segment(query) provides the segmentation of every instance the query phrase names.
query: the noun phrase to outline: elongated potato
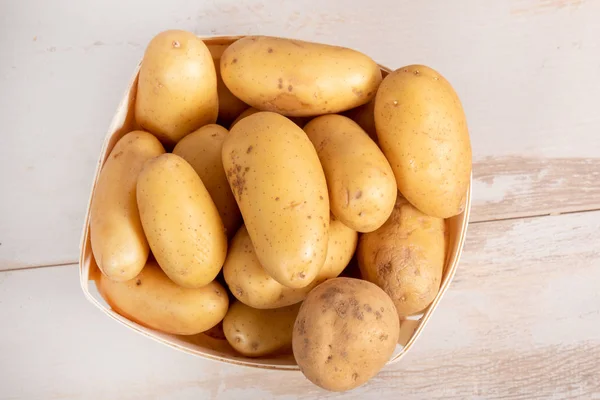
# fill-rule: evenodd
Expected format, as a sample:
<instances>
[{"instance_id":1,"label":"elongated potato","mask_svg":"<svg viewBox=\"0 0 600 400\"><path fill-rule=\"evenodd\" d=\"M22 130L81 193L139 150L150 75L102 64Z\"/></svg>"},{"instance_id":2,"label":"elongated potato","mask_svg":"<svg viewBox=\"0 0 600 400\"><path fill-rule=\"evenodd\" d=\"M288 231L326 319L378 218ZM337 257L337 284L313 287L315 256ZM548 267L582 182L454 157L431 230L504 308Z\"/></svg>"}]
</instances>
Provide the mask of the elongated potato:
<instances>
[{"instance_id":1,"label":"elongated potato","mask_svg":"<svg viewBox=\"0 0 600 400\"><path fill-rule=\"evenodd\" d=\"M315 147L325 173L331 205L331 212L347 226L360 232L370 232L380 227L388 218L395 204L397 189L392 169L382 152L357 123L346 117L339 115L324 115L314 119L305 126L305 131Z\"/></svg>"},{"instance_id":2,"label":"elongated potato","mask_svg":"<svg viewBox=\"0 0 600 400\"><path fill-rule=\"evenodd\" d=\"M230 128L230 129L238 122L242 119L250 115L260 112L261 111L253 107L250 107L237 116L237 118L231 123ZM301 128L308 122L308 118L300 117L289 117L289 119Z\"/></svg>"},{"instance_id":3,"label":"elongated potato","mask_svg":"<svg viewBox=\"0 0 600 400\"><path fill-rule=\"evenodd\" d=\"M228 309L229 301L226 290L215 280L200 288L193 289L180 287L167 277L154 260L148 262L139 275L131 280L123 282L114 282L103 275L99 281L99 291L108 303L116 312L133 321L150 328L173 334L192 335L208 330L218 324L224 317Z\"/></svg>"},{"instance_id":4,"label":"elongated potato","mask_svg":"<svg viewBox=\"0 0 600 400\"><path fill-rule=\"evenodd\" d=\"M424 213L441 218L447 218L461 213L464 209L470 179L472 160L471 148L466 118L460 100L448 81L433 69L418 64L398 69L386 77L379 88L375 102L375 122L379 144L390 163L394 172L399 190L407 200Z\"/></svg>"},{"instance_id":5,"label":"elongated potato","mask_svg":"<svg viewBox=\"0 0 600 400\"><path fill-rule=\"evenodd\" d=\"M286 117L270 112L260 112L242 119L232 128L223 145L222 156L228 180L240 209L260 263L271 276L280 283L291 288L305 287L315 279L325 260L328 242L329 204L325 178L315 150L305 133Z\"/></svg>"},{"instance_id":6,"label":"elongated potato","mask_svg":"<svg viewBox=\"0 0 600 400\"><path fill-rule=\"evenodd\" d=\"M137 200L143 227L151 249L159 265L172 280L181 286L189 288L201 287L213 281L222 267L227 252L227 240L218 211L201 180L192 167L182 158L174 154L167 153L146 162L138 178L137 191Z\"/></svg>"},{"instance_id":7,"label":"elongated potato","mask_svg":"<svg viewBox=\"0 0 600 400\"><path fill-rule=\"evenodd\" d=\"M138 88L135 106L135 116L137 123L145 129L153 133L166 144L173 145L184 136L204 125L216 122L218 111L217 79L214 64L210 53L203 41L190 32L175 30L169 30L159 34L152 39L146 50L139 73Z\"/></svg>"},{"instance_id":8,"label":"elongated potato","mask_svg":"<svg viewBox=\"0 0 600 400\"><path fill-rule=\"evenodd\" d=\"M240 212L226 177L222 162L222 145L228 133L227 129L215 124L211 124L203 127L183 138L173 149L173 153L185 159L194 169L201 179L219 212L228 236L232 237L242 223Z\"/></svg>"},{"instance_id":9,"label":"elongated potato","mask_svg":"<svg viewBox=\"0 0 600 400\"><path fill-rule=\"evenodd\" d=\"M311 116L344 111L366 103L374 97L382 78L381 72L376 63L366 55L351 49L296 40L262 36L250 36L238 40L227 48L221 58L221 72L224 82L234 95L257 109L276 112L288 116Z\"/></svg>"},{"instance_id":10,"label":"elongated potato","mask_svg":"<svg viewBox=\"0 0 600 400\"><path fill-rule=\"evenodd\" d=\"M224 278L231 292L238 300L251 307L259 309L270 309L288 306L302 301L311 290L320 283L328 279L338 276L348 264L356 249L358 237L357 232L347 227L339 221L332 218L329 225L329 236L326 260L314 281L304 288L289 288L279 283L268 274L258 260L246 228L242 226L231 241L227 257L223 269Z\"/></svg>"},{"instance_id":11,"label":"elongated potato","mask_svg":"<svg viewBox=\"0 0 600 400\"><path fill-rule=\"evenodd\" d=\"M425 215L403 198L399 196L393 212L388 221L378 230L361 236L357 253L359 267L363 278L376 284L384 290L393 300L399 317L405 317L422 311L432 302L439 290L445 261L446 246L445 224L443 219Z\"/></svg>"},{"instance_id":12,"label":"elongated potato","mask_svg":"<svg viewBox=\"0 0 600 400\"><path fill-rule=\"evenodd\" d=\"M292 343L292 335L294 322L301 304L276 309L262 310L252 308L236 300L236 302L232 304L223 321L223 328L226 338L231 346L240 353L249 357L256 357L275 354L281 354L287 352L291 353Z\"/></svg>"},{"instance_id":13,"label":"elongated potato","mask_svg":"<svg viewBox=\"0 0 600 400\"><path fill-rule=\"evenodd\" d=\"M123 281L132 279L141 271L145 264L149 253L148 243L143 231L136 201L136 181L145 161L164 153L164 148L153 135L142 131L134 131L127 134L117 142L103 166L93 196L90 213L90 237L93 254L99 269L112 280Z\"/></svg>"},{"instance_id":14,"label":"elongated potato","mask_svg":"<svg viewBox=\"0 0 600 400\"><path fill-rule=\"evenodd\" d=\"M218 122L228 127L236 117L246 109L249 107L248 105L233 95L224 83L220 71L220 62L221 56L225 50L230 45L226 44L206 44L211 54L215 67L217 79L217 86L219 110L218 115Z\"/></svg>"}]
</instances>

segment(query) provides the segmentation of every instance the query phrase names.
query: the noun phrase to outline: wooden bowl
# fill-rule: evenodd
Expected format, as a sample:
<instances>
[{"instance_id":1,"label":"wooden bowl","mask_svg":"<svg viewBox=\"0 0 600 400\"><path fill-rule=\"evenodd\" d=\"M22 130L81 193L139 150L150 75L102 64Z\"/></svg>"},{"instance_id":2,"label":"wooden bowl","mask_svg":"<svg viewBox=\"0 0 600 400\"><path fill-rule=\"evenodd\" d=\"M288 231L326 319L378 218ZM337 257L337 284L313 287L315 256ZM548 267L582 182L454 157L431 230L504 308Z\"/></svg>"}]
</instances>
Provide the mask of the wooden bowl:
<instances>
[{"instance_id":1,"label":"wooden bowl","mask_svg":"<svg viewBox=\"0 0 600 400\"><path fill-rule=\"evenodd\" d=\"M99 294L94 282L100 273L91 251L89 228L91 199L94 193L101 169L110 152L118 140L125 134L135 129L134 108L140 62L136 68L120 104L113 118L104 141L96 170L84 224L80 248L80 282L86 298L108 316L129 328L143 335L173 348L196 356L228 363L266 369L287 370L299 370L292 355L257 358L250 358L239 355L225 340L214 338L203 333L191 336L171 335L147 328L129 320L113 311ZM471 203L471 182L469 186L465 210L462 214L446 220L446 226L449 233L449 249L440 289L432 304L421 314L409 317L401 322L400 339L395 352L388 364L396 362L405 355L420 335L450 284L456 271L465 240ZM208 44L230 44L243 36L201 38ZM384 76L391 72L387 67L380 66Z\"/></svg>"}]
</instances>

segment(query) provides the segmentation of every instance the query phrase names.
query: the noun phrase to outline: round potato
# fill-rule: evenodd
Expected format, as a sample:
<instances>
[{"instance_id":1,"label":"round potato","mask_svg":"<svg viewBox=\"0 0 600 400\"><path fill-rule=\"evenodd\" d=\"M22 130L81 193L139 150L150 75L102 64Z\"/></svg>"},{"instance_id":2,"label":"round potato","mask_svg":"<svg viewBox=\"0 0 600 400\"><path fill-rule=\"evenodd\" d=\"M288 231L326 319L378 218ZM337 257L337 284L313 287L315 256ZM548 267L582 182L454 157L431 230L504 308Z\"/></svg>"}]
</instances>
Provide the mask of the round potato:
<instances>
[{"instance_id":1,"label":"round potato","mask_svg":"<svg viewBox=\"0 0 600 400\"><path fill-rule=\"evenodd\" d=\"M220 62L221 56L225 50L230 45L226 44L206 44L212 56L215 67L217 79L218 105L219 103L218 120L219 123L227 126L242 112L249 107L248 105L233 95L224 83L220 73Z\"/></svg>"},{"instance_id":2,"label":"round potato","mask_svg":"<svg viewBox=\"0 0 600 400\"><path fill-rule=\"evenodd\" d=\"M188 335L198 334L215 326L223 319L228 310L229 300L225 289L218 282L212 282L200 288L193 289L180 287L168 278L153 260L148 262L139 275L131 280L123 282L114 282L103 275L98 282L99 286L99 291L113 310L131 320L147 327L171 334Z\"/></svg>"},{"instance_id":3,"label":"round potato","mask_svg":"<svg viewBox=\"0 0 600 400\"><path fill-rule=\"evenodd\" d=\"M253 107L250 107L237 116L237 118L231 123L230 128L230 129L238 122L242 119L250 115L260 112L261 111ZM297 125L302 128L308 121L308 119L307 118L299 117L289 117L289 119Z\"/></svg>"},{"instance_id":4,"label":"round potato","mask_svg":"<svg viewBox=\"0 0 600 400\"><path fill-rule=\"evenodd\" d=\"M324 115L314 119L307 124L304 129L316 149L326 177L331 205L331 212L347 226L360 232L370 232L380 227L387 220L393 209L397 194L397 188L392 169L382 152L357 123L346 117L339 115Z\"/></svg>"},{"instance_id":5,"label":"round potato","mask_svg":"<svg viewBox=\"0 0 600 400\"><path fill-rule=\"evenodd\" d=\"M310 291L321 282L339 275L350 261L356 249L358 236L357 232L347 227L339 221L332 218L329 225L329 236L326 260L314 281L304 288L289 288L279 283L268 274L258 260L246 228L242 226L231 241L227 257L223 269L224 278L232 294L239 300L249 306L258 309L268 309L284 307L302 301Z\"/></svg>"},{"instance_id":6,"label":"round potato","mask_svg":"<svg viewBox=\"0 0 600 400\"><path fill-rule=\"evenodd\" d=\"M471 147L466 119L460 100L448 81L433 69L418 64L398 69L386 77L379 88L375 102L375 122L379 144L390 163L394 172L398 188L404 197L425 214L442 218L447 218L459 214L464 210L467 191L469 185L472 165Z\"/></svg>"},{"instance_id":7,"label":"round potato","mask_svg":"<svg viewBox=\"0 0 600 400\"><path fill-rule=\"evenodd\" d=\"M389 220L378 230L361 236L357 253L359 267L363 278L378 285L389 295L394 302L399 317L405 317L422 311L432 302L439 290L444 267L446 247L445 224L443 219L426 215L418 210L400 196Z\"/></svg>"},{"instance_id":8,"label":"round potato","mask_svg":"<svg viewBox=\"0 0 600 400\"><path fill-rule=\"evenodd\" d=\"M378 286L366 281L349 278L334 278L323 283L311 291L303 303L295 322L293 334L293 350L294 356L303 374L313 383L327 390L336 391L350 390L363 384L379 372L393 354L399 335L399 322L393 302Z\"/></svg>"},{"instance_id":9,"label":"round potato","mask_svg":"<svg viewBox=\"0 0 600 400\"><path fill-rule=\"evenodd\" d=\"M217 79L214 64L210 53L204 42L189 31L171 30L160 33L152 39L146 50L139 73L138 88L135 106L135 117L138 124L144 129L153 133L166 144L173 145L184 136L204 125L216 122L218 111Z\"/></svg>"},{"instance_id":10,"label":"round potato","mask_svg":"<svg viewBox=\"0 0 600 400\"><path fill-rule=\"evenodd\" d=\"M315 150L305 133L290 120L276 113L260 112L242 119L232 128L223 145L222 157L228 180L240 209L259 261L269 275L283 285L293 288L305 287L315 279L325 260L328 243L329 203L324 173Z\"/></svg>"},{"instance_id":11,"label":"round potato","mask_svg":"<svg viewBox=\"0 0 600 400\"><path fill-rule=\"evenodd\" d=\"M139 176L137 186L137 200L143 228L153 254L161 267L172 280L181 286L189 288L202 287L215 279L223 264L227 249L227 240L219 213L203 183L192 167L182 158L174 154L167 153L146 162Z\"/></svg>"},{"instance_id":12,"label":"round potato","mask_svg":"<svg viewBox=\"0 0 600 400\"><path fill-rule=\"evenodd\" d=\"M249 36L238 40L227 48L221 58L221 72L224 82L234 95L257 109L276 112L288 116L311 116L344 111L366 103L374 97L382 78L381 71L375 62L367 56L357 51L345 48L289 39L261 36Z\"/></svg>"},{"instance_id":13,"label":"round potato","mask_svg":"<svg viewBox=\"0 0 600 400\"><path fill-rule=\"evenodd\" d=\"M357 123L369 136L375 143L379 143L378 142L375 125L374 114L374 102L373 100L363 105L348 111L343 114L348 117Z\"/></svg>"},{"instance_id":14,"label":"round potato","mask_svg":"<svg viewBox=\"0 0 600 400\"><path fill-rule=\"evenodd\" d=\"M242 223L240 212L235 199L227 181L221 158L222 145L228 133L227 129L215 124L209 124L186 136L174 147L173 153L185 159L194 169L201 179L217 208L228 236L232 237Z\"/></svg>"},{"instance_id":15,"label":"round potato","mask_svg":"<svg viewBox=\"0 0 600 400\"><path fill-rule=\"evenodd\" d=\"M121 281L132 279L141 271L147 260L149 252L148 244L142 228L136 201L136 182L144 163L150 159L164 153L164 148L153 135L142 131L134 131L125 135L118 141L105 162L95 188L90 211L90 238L93 255L100 270L111 279Z\"/></svg>"},{"instance_id":16,"label":"round potato","mask_svg":"<svg viewBox=\"0 0 600 400\"><path fill-rule=\"evenodd\" d=\"M248 357L255 357L291 352L293 326L301 304L276 309L262 310L252 308L236 300L236 302L232 304L223 321L223 328L226 339L235 350Z\"/></svg>"}]
</instances>

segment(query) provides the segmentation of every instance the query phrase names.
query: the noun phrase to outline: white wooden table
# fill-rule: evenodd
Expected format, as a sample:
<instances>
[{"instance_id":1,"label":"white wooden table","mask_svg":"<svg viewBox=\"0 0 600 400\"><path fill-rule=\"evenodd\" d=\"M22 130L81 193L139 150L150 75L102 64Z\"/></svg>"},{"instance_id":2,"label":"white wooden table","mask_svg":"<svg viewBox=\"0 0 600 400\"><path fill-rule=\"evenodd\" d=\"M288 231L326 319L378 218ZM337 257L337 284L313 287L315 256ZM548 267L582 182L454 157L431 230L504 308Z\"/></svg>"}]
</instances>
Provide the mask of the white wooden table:
<instances>
[{"instance_id":1,"label":"white wooden table","mask_svg":"<svg viewBox=\"0 0 600 400\"><path fill-rule=\"evenodd\" d=\"M100 398L123 399L278 398L282 399L342 397L316 389L298 373L261 371L204 361L166 348L117 325L86 302L79 288L76 264L80 232L93 172L103 136L130 75L148 40L160 30L177 27L201 34L270 34L344 45L361 50L383 64L394 68L413 63L426 63L441 71L454 85L464 103L469 120L474 156L474 201L471 224L463 259L453 284L415 348L400 363L385 370L370 383L342 396L355 399L574 398L600 398L600 25L600 0L426 1L395 0L351 1L296 0L270 7L267 0L78 1L2 0L0 4L0 309L0 399Z\"/></svg>"}]
</instances>

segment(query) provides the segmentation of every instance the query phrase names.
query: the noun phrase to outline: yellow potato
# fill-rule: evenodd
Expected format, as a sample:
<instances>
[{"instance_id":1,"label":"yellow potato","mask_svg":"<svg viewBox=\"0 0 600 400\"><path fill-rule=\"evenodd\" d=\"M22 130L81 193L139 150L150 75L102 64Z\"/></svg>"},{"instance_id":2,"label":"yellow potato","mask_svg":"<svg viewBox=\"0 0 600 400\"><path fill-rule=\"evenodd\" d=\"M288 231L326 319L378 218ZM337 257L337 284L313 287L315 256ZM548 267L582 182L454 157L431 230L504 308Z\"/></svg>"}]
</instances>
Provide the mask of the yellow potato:
<instances>
[{"instance_id":1,"label":"yellow potato","mask_svg":"<svg viewBox=\"0 0 600 400\"><path fill-rule=\"evenodd\" d=\"M147 327L171 334L192 335L208 330L218 324L224 317L228 309L229 299L226 291L216 280L200 288L193 289L180 287L169 279L154 261L149 261L138 276L131 280L123 282L116 282L109 279L104 276L98 281L99 291L110 306L118 313L131 320Z\"/></svg>"},{"instance_id":2,"label":"yellow potato","mask_svg":"<svg viewBox=\"0 0 600 400\"><path fill-rule=\"evenodd\" d=\"M222 157L228 180L235 196L260 263L271 276L280 283L291 288L305 287L315 279L325 260L328 242L329 202L324 174L315 150L305 133L290 120L276 113L260 112L240 120L231 130L224 143Z\"/></svg>"},{"instance_id":3,"label":"yellow potato","mask_svg":"<svg viewBox=\"0 0 600 400\"><path fill-rule=\"evenodd\" d=\"M148 244L141 225L136 199L136 184L138 175L145 161L164 153L164 148L153 135L142 131L134 131L127 134L117 142L107 159L101 171L93 196L90 212L90 237L92 250L97 264L101 271L111 279L122 281L132 279L141 271L147 260L149 252Z\"/></svg>"},{"instance_id":4,"label":"yellow potato","mask_svg":"<svg viewBox=\"0 0 600 400\"><path fill-rule=\"evenodd\" d=\"M284 307L302 301L311 290L320 283L328 279L338 276L348 264L356 249L358 237L357 232L347 227L339 221L332 218L329 225L329 236L326 260L314 281L304 288L289 288L279 283L266 272L258 260L246 228L242 226L231 241L227 257L223 269L223 275L231 292L238 300L251 307L259 309L268 309Z\"/></svg>"},{"instance_id":5,"label":"yellow potato","mask_svg":"<svg viewBox=\"0 0 600 400\"><path fill-rule=\"evenodd\" d=\"M313 116L344 111L366 103L374 97L382 78L381 71L375 62L367 56L357 51L345 48L296 40L262 36L250 36L238 40L227 48L221 58L221 74L226 85L236 96L257 109L276 112L288 116Z\"/></svg>"},{"instance_id":6,"label":"yellow potato","mask_svg":"<svg viewBox=\"0 0 600 400\"><path fill-rule=\"evenodd\" d=\"M276 309L262 310L252 308L236 300L236 302L232 304L223 321L223 328L226 339L233 348L244 356L254 357L291 352L292 334L294 322L301 304Z\"/></svg>"},{"instance_id":7,"label":"yellow potato","mask_svg":"<svg viewBox=\"0 0 600 400\"><path fill-rule=\"evenodd\" d=\"M251 107L250 107L237 116L237 118L231 123L230 128L230 129L242 119L250 115L260 112L261 111L255 108ZM289 117L289 119L297 125L302 128L308 121L308 118L298 117Z\"/></svg>"},{"instance_id":8,"label":"yellow potato","mask_svg":"<svg viewBox=\"0 0 600 400\"><path fill-rule=\"evenodd\" d=\"M375 143L379 143L378 142L375 125L374 114L374 106L375 102L373 100L363 105L348 111L344 115L348 117L357 123L369 136Z\"/></svg>"},{"instance_id":9,"label":"yellow potato","mask_svg":"<svg viewBox=\"0 0 600 400\"><path fill-rule=\"evenodd\" d=\"M138 125L153 133L166 144L173 145L184 136L204 125L216 122L218 111L217 78L213 61L210 53L203 41L190 32L175 30L171 30L160 33L152 39L146 50L139 73L138 88L135 106L135 115Z\"/></svg>"},{"instance_id":10,"label":"yellow potato","mask_svg":"<svg viewBox=\"0 0 600 400\"><path fill-rule=\"evenodd\" d=\"M324 115L314 119L305 126L305 131L315 147L324 170L329 192L332 213L347 226L360 232L370 232L380 227L387 220L395 204L397 189L392 169L380 149L354 121L341 115Z\"/></svg>"},{"instance_id":11,"label":"yellow potato","mask_svg":"<svg viewBox=\"0 0 600 400\"><path fill-rule=\"evenodd\" d=\"M460 100L448 81L437 72L425 66L413 65L398 69L386 77L379 88L375 102L375 121L379 144L390 163L394 172L399 190L406 199L425 214L442 218L448 218L464 211L467 191L470 180L472 160L471 148L466 118Z\"/></svg>"},{"instance_id":12,"label":"yellow potato","mask_svg":"<svg viewBox=\"0 0 600 400\"><path fill-rule=\"evenodd\" d=\"M216 71L217 81L218 102L219 106L218 119L219 123L227 126L242 112L249 107L248 105L233 95L224 83L220 73L220 62L221 56L225 50L230 45L224 44L206 44L212 56Z\"/></svg>"},{"instance_id":13,"label":"yellow potato","mask_svg":"<svg viewBox=\"0 0 600 400\"><path fill-rule=\"evenodd\" d=\"M400 196L390 218L379 230L361 236L357 253L358 261L362 277L382 288L393 300L399 317L405 317L422 311L433 301L439 290L445 261L446 243L444 219L426 216Z\"/></svg>"},{"instance_id":14,"label":"yellow potato","mask_svg":"<svg viewBox=\"0 0 600 400\"><path fill-rule=\"evenodd\" d=\"M146 162L139 176L137 186L137 201L143 227L151 249L159 265L172 280L181 286L191 288L201 287L213 281L222 267L227 252L227 240L218 211L202 182L192 167L182 158L174 154L164 154Z\"/></svg>"},{"instance_id":15,"label":"yellow potato","mask_svg":"<svg viewBox=\"0 0 600 400\"><path fill-rule=\"evenodd\" d=\"M185 159L194 169L201 179L219 212L228 236L233 236L242 223L240 211L228 183L223 167L221 153L223 143L228 133L227 129L215 124L211 124L203 127L183 138L173 149L173 153Z\"/></svg>"},{"instance_id":16,"label":"yellow potato","mask_svg":"<svg viewBox=\"0 0 600 400\"><path fill-rule=\"evenodd\" d=\"M323 283L310 292L301 307L295 322L292 341L294 356L303 374L313 383L327 390L336 391L350 390L363 384L378 373L393 354L399 335L399 322L393 302L378 286L364 280L348 278L334 278Z\"/></svg>"}]
</instances>

